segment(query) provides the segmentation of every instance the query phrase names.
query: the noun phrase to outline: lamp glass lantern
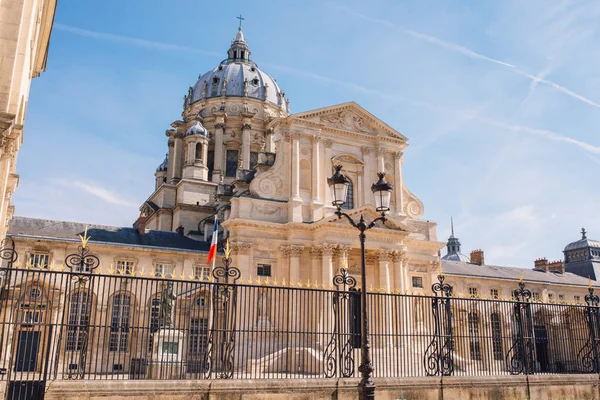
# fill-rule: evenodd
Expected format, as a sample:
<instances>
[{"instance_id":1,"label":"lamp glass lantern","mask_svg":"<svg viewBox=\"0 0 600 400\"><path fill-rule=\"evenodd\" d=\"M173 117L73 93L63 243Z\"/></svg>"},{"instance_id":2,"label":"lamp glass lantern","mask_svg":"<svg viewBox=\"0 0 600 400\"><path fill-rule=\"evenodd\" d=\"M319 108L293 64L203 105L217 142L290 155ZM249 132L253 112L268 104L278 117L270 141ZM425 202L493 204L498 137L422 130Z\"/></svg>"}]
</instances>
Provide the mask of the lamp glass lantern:
<instances>
[{"instance_id":1,"label":"lamp glass lantern","mask_svg":"<svg viewBox=\"0 0 600 400\"><path fill-rule=\"evenodd\" d=\"M376 211L384 213L390 210L390 206L391 196L393 190L393 186L385 180L385 172L377 173L379 180L370 187L374 195Z\"/></svg>"},{"instance_id":2,"label":"lamp glass lantern","mask_svg":"<svg viewBox=\"0 0 600 400\"><path fill-rule=\"evenodd\" d=\"M347 196L348 191L348 187L350 183L349 179L341 173L342 165L336 165L334 174L326 180L330 188L333 201L332 200L332 204L337 207L340 208L345 204Z\"/></svg>"}]
</instances>

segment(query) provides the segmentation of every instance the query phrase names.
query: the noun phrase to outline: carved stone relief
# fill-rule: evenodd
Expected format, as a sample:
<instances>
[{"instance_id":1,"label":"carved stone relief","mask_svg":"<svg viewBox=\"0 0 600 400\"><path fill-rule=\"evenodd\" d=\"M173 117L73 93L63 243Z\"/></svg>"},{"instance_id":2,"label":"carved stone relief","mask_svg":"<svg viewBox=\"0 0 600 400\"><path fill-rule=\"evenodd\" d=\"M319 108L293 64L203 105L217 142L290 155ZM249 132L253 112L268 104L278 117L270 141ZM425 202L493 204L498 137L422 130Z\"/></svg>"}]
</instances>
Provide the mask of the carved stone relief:
<instances>
[{"instance_id":1,"label":"carved stone relief","mask_svg":"<svg viewBox=\"0 0 600 400\"><path fill-rule=\"evenodd\" d=\"M372 134L372 135L376 134L371 128L365 125L363 118L354 113L350 111L345 110L333 114L322 116L319 121L324 124L335 128L358 132L363 133Z\"/></svg>"}]
</instances>

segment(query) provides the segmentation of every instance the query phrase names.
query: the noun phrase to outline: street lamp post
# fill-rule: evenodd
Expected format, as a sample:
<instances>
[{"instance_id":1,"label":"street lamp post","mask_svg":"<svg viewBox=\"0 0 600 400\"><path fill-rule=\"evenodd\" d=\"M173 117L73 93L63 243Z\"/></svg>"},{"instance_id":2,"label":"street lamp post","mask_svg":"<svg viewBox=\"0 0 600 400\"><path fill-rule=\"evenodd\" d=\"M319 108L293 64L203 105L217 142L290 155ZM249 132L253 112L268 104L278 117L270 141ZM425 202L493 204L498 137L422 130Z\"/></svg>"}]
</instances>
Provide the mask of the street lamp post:
<instances>
[{"instance_id":1,"label":"street lamp post","mask_svg":"<svg viewBox=\"0 0 600 400\"><path fill-rule=\"evenodd\" d=\"M393 186L385 181L385 172L377 173L379 180L372 185L371 189L374 195L376 210L382 215L367 224L362 214L357 224L348 214L340 210L345 203L350 181L341 172L342 166L338 164L335 168L335 173L328 180L328 184L331 190L333 200L332 203L337 209L335 213L340 219L343 215L349 221L351 225L360 231L359 236L361 251L361 319L362 323L361 344L361 363L359 367L362 377L359 387L360 397L361 400L367 400L375 399L375 386L372 378L373 368L371 361L368 320L367 317L367 293L366 276L365 231L372 229L379 220L384 223L387 221L385 214L389 209L391 194L393 190Z\"/></svg>"}]
</instances>

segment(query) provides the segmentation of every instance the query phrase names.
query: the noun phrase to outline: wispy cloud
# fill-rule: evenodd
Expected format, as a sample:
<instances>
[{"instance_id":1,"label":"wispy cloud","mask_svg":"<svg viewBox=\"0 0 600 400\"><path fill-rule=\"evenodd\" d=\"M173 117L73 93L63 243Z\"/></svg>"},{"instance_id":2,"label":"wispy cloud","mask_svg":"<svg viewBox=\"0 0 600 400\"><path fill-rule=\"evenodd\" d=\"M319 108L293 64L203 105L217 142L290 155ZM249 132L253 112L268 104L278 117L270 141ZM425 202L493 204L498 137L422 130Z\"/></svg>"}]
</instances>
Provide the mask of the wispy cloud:
<instances>
[{"instance_id":1,"label":"wispy cloud","mask_svg":"<svg viewBox=\"0 0 600 400\"><path fill-rule=\"evenodd\" d=\"M527 97L523 100L522 104L526 103L532 98L535 91L535 90L540 82L551 72L551 67L547 67L538 73L538 75L533 78L530 84L528 93Z\"/></svg>"},{"instance_id":2,"label":"wispy cloud","mask_svg":"<svg viewBox=\"0 0 600 400\"><path fill-rule=\"evenodd\" d=\"M62 186L74 187L94 196L99 198L107 203L124 206L137 208L138 204L132 201L126 200L120 195L100 186L96 184L91 184L84 182L76 180L72 181L61 181L56 182Z\"/></svg>"},{"instance_id":3,"label":"wispy cloud","mask_svg":"<svg viewBox=\"0 0 600 400\"><path fill-rule=\"evenodd\" d=\"M335 5L335 7L359 18L402 31L402 32L416 38L436 45L448 50L465 55L471 58L484 60L507 67L510 71L533 80L535 84L542 83L547 85L571 97L581 101L589 105L600 108L600 104L555 82L547 80L542 77L536 76L518 68L512 64L490 57L489 57L457 44L445 41L433 36L403 28L390 21L373 18L357 12L341 5Z\"/></svg>"},{"instance_id":4,"label":"wispy cloud","mask_svg":"<svg viewBox=\"0 0 600 400\"><path fill-rule=\"evenodd\" d=\"M201 54L211 56L220 57L221 54L191 47L183 46L175 44L152 41L131 37L87 30L58 23L53 24L54 29L85 37L107 40L135 46L155 49L163 51L174 51Z\"/></svg>"},{"instance_id":5,"label":"wispy cloud","mask_svg":"<svg viewBox=\"0 0 600 400\"><path fill-rule=\"evenodd\" d=\"M514 125L478 116L477 112L458 111L436 106L426 102L413 101L394 95L353 83L332 78L311 72L276 64L263 64L271 68L288 73L342 86L360 93L374 95L386 100L392 100L410 104L419 107L442 113L450 113L458 115L465 119L475 119L507 130L538 135L554 141L560 141L574 145L587 152L600 155L600 146L589 144L555 132L518 125ZM163 51L179 51L219 56L219 54L189 47L174 44L157 42L76 28L61 24L54 24L57 29L69 32L77 35L99 39L118 41L130 45L151 48ZM512 70L533 80L532 84L545 83L591 105L600 107L600 105L553 82L544 79L542 74L535 76L520 70L510 64L485 56L458 45L443 41L435 37L408 30L403 29L408 34L420 39L425 40L443 47L466 55L470 57L482 59L506 66ZM133 203L126 202L105 189L94 187L79 181L80 188L105 200L114 204L130 205ZM342 6L335 6L358 17L394 28L401 29L392 22L368 17Z\"/></svg>"}]
</instances>

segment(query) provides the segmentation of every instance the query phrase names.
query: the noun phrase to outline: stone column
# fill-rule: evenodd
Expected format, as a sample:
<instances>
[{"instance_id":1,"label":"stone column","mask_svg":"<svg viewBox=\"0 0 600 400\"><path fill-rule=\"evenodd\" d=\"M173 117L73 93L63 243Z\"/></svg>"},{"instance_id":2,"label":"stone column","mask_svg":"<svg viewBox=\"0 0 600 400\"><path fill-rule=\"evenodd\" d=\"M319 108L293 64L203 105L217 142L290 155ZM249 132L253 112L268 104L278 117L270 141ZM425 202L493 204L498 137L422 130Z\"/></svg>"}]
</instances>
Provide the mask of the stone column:
<instances>
[{"instance_id":1,"label":"stone column","mask_svg":"<svg viewBox=\"0 0 600 400\"><path fill-rule=\"evenodd\" d=\"M172 177L170 183L174 184L178 182L181 178L182 174L182 162L184 154L183 141L184 134L180 131L176 131L174 135L174 143L173 158L174 156L173 165L173 170Z\"/></svg>"},{"instance_id":2,"label":"stone column","mask_svg":"<svg viewBox=\"0 0 600 400\"><path fill-rule=\"evenodd\" d=\"M321 182L323 178L321 164L321 155L320 136L314 135L316 136L312 136L312 189L311 187L312 195L312 220L315 221L320 220L323 216L322 208L323 202L321 191L323 186Z\"/></svg>"},{"instance_id":3,"label":"stone column","mask_svg":"<svg viewBox=\"0 0 600 400\"><path fill-rule=\"evenodd\" d=\"M318 301L322 308L319 313L320 317L319 325L320 325L319 333L317 338L317 342L319 346L324 348L329 341L334 327L334 319L332 297L326 292L320 292L318 295ZM328 244L324 244L319 246L322 256L321 280L323 285L327 288L333 283L334 272L333 267L333 256L335 245Z\"/></svg>"},{"instance_id":4,"label":"stone column","mask_svg":"<svg viewBox=\"0 0 600 400\"><path fill-rule=\"evenodd\" d=\"M364 198L366 193L363 189L364 184L363 179L363 171L359 171L357 175L357 188L359 191L356 196L357 202L357 207L361 207L365 202Z\"/></svg>"},{"instance_id":5,"label":"stone column","mask_svg":"<svg viewBox=\"0 0 600 400\"><path fill-rule=\"evenodd\" d=\"M333 168L331 162L331 149L333 145L333 141L330 139L324 139L323 142L322 150L323 158L322 158L324 165L325 177L329 177L333 172ZM322 179L321 184L322 190L324 190L323 198L326 209L330 209L331 211L335 211L335 207L331 204L333 200L331 197L330 189L329 188L326 179Z\"/></svg>"},{"instance_id":6,"label":"stone column","mask_svg":"<svg viewBox=\"0 0 600 400\"><path fill-rule=\"evenodd\" d=\"M334 275L337 275L339 273L340 269L344 267L344 262L348 262L349 253L352 247L348 245L337 245L334 254L336 258L335 261Z\"/></svg>"},{"instance_id":7,"label":"stone column","mask_svg":"<svg viewBox=\"0 0 600 400\"><path fill-rule=\"evenodd\" d=\"M393 251L389 250L380 250L378 254L379 280L379 286L382 290L382 294L380 296L379 306L382 307L377 311L381 317L381 322L379 326L383 335L380 345L383 346L393 346L392 327L392 315L398 312L392 308L391 283L390 264L392 260Z\"/></svg>"},{"instance_id":8,"label":"stone column","mask_svg":"<svg viewBox=\"0 0 600 400\"><path fill-rule=\"evenodd\" d=\"M281 249L284 254L289 257L289 279L290 283L296 283L301 282L300 267L300 257L303 251L304 246L298 245L291 245L287 246L282 246Z\"/></svg>"},{"instance_id":9,"label":"stone column","mask_svg":"<svg viewBox=\"0 0 600 400\"><path fill-rule=\"evenodd\" d=\"M375 164L372 160L371 154L372 148L367 146L362 147L363 161L364 164L362 172L361 183L363 185L358 188L359 196L362 200L361 205L369 204L373 201L369 185L369 181L375 182L376 174L373 170L375 168Z\"/></svg>"},{"instance_id":10,"label":"stone column","mask_svg":"<svg viewBox=\"0 0 600 400\"><path fill-rule=\"evenodd\" d=\"M174 131L170 130L165 132L168 137L168 154L167 177L167 182L171 182L171 181L174 177L174 163L175 159L174 152L174 143L175 143L173 135Z\"/></svg>"},{"instance_id":11,"label":"stone column","mask_svg":"<svg viewBox=\"0 0 600 400\"><path fill-rule=\"evenodd\" d=\"M8 183L11 168L11 161L14 157L15 149L13 139L3 139L2 152L0 159L0 171L4 172L0 179L0 224L4 224L4 220L1 216L6 215L8 207L10 206L10 195L7 193ZM8 195L8 201L4 200Z\"/></svg>"},{"instance_id":12,"label":"stone column","mask_svg":"<svg viewBox=\"0 0 600 400\"><path fill-rule=\"evenodd\" d=\"M208 168L208 141L205 139L202 144L202 165Z\"/></svg>"},{"instance_id":13,"label":"stone column","mask_svg":"<svg viewBox=\"0 0 600 400\"><path fill-rule=\"evenodd\" d=\"M264 151L272 153L274 152L274 148L273 137L274 132L273 128L269 128L266 133L265 142L265 149Z\"/></svg>"},{"instance_id":14,"label":"stone column","mask_svg":"<svg viewBox=\"0 0 600 400\"><path fill-rule=\"evenodd\" d=\"M394 214L398 215L404 213L403 206L403 186L402 167L403 159L402 157L403 153L399 151L394 153L394 169L395 167L394 176L394 185L395 207Z\"/></svg>"},{"instance_id":15,"label":"stone column","mask_svg":"<svg viewBox=\"0 0 600 400\"><path fill-rule=\"evenodd\" d=\"M242 128L242 148L241 155L242 161L241 166L242 164L242 169L246 170L250 170L250 140L251 126L249 118L244 118L244 122Z\"/></svg>"},{"instance_id":16,"label":"stone column","mask_svg":"<svg viewBox=\"0 0 600 400\"><path fill-rule=\"evenodd\" d=\"M220 183L222 176L224 176L223 163L224 156L223 155L223 142L224 128L225 126L223 117L218 117L215 126L214 154L214 160L212 178L212 182Z\"/></svg>"},{"instance_id":17,"label":"stone column","mask_svg":"<svg viewBox=\"0 0 600 400\"><path fill-rule=\"evenodd\" d=\"M231 246L233 259L233 266L237 267L240 271L241 277L245 280L255 276L256 272L251 264L251 259L250 255L252 247L252 243L238 242L231 242Z\"/></svg>"},{"instance_id":18,"label":"stone column","mask_svg":"<svg viewBox=\"0 0 600 400\"><path fill-rule=\"evenodd\" d=\"M310 278L311 282L314 282L320 285L322 277L321 271L322 261L322 256L323 252L320 246L312 246L309 251L310 251L311 261L311 269Z\"/></svg>"},{"instance_id":19,"label":"stone column","mask_svg":"<svg viewBox=\"0 0 600 400\"><path fill-rule=\"evenodd\" d=\"M296 132L291 134L292 145L291 170L292 171L291 182L292 200L301 200L299 194L300 172L300 165L299 167L300 159L300 134Z\"/></svg>"},{"instance_id":20,"label":"stone column","mask_svg":"<svg viewBox=\"0 0 600 400\"><path fill-rule=\"evenodd\" d=\"M385 160L384 155L385 157L386 149L383 147L378 147L377 150L377 171L375 172L386 172L385 169Z\"/></svg>"}]
</instances>

